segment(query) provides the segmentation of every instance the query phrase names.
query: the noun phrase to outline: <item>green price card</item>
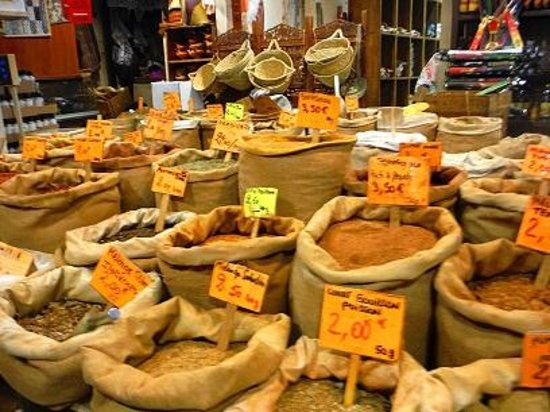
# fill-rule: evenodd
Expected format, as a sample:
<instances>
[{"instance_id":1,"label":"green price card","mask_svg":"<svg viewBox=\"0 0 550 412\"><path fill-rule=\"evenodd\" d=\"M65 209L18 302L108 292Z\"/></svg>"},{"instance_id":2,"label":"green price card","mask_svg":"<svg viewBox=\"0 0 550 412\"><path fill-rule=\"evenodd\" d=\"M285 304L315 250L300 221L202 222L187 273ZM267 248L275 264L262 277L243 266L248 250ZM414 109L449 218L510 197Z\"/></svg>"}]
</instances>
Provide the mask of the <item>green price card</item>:
<instances>
[{"instance_id":1,"label":"green price card","mask_svg":"<svg viewBox=\"0 0 550 412\"><path fill-rule=\"evenodd\" d=\"M244 105L236 103L228 103L226 104L225 113L225 119L228 120L236 120L238 121L243 119L245 114L245 110Z\"/></svg>"},{"instance_id":2,"label":"green price card","mask_svg":"<svg viewBox=\"0 0 550 412\"><path fill-rule=\"evenodd\" d=\"M274 188L260 187L256 187L247 189L244 199L244 213L246 218L258 218L276 216L276 208L278 189Z\"/></svg>"}]
</instances>

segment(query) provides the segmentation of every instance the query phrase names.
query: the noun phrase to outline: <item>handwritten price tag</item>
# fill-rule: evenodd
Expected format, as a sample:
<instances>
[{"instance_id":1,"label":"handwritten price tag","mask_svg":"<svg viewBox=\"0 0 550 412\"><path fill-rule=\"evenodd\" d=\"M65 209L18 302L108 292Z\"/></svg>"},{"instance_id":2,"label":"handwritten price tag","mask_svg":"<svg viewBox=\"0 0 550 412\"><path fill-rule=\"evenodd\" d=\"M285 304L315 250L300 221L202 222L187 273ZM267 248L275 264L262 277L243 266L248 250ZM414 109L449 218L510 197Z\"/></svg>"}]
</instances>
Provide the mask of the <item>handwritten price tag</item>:
<instances>
[{"instance_id":1,"label":"handwritten price tag","mask_svg":"<svg viewBox=\"0 0 550 412\"><path fill-rule=\"evenodd\" d=\"M206 106L207 114L207 118L213 120L219 120L224 118L224 112L223 105L219 104L212 104Z\"/></svg>"},{"instance_id":2,"label":"handwritten price tag","mask_svg":"<svg viewBox=\"0 0 550 412\"><path fill-rule=\"evenodd\" d=\"M324 291L319 337L322 346L351 353L372 357L378 359L394 361L400 358L405 310L405 298L373 291L326 285Z\"/></svg>"},{"instance_id":3,"label":"handwritten price tag","mask_svg":"<svg viewBox=\"0 0 550 412\"><path fill-rule=\"evenodd\" d=\"M113 129L111 121L101 120L88 120L86 127L86 137L97 137L105 139L108 139L112 137L112 129Z\"/></svg>"},{"instance_id":4,"label":"handwritten price tag","mask_svg":"<svg viewBox=\"0 0 550 412\"><path fill-rule=\"evenodd\" d=\"M43 139L32 137L25 137L23 141L22 155L23 159L28 160L40 160L45 158L46 152L46 147L47 143L45 139Z\"/></svg>"},{"instance_id":5,"label":"handwritten price tag","mask_svg":"<svg viewBox=\"0 0 550 412\"><path fill-rule=\"evenodd\" d=\"M297 115L298 114L285 111L281 111L278 121L279 125L283 127L288 128L296 127L297 121Z\"/></svg>"},{"instance_id":6,"label":"handwritten price tag","mask_svg":"<svg viewBox=\"0 0 550 412\"><path fill-rule=\"evenodd\" d=\"M340 101L338 97L334 96L317 93L300 92L299 95L299 110L297 116L297 125L303 127L308 127L329 130L336 130L340 111Z\"/></svg>"},{"instance_id":7,"label":"handwritten price tag","mask_svg":"<svg viewBox=\"0 0 550 412\"><path fill-rule=\"evenodd\" d=\"M103 154L104 138L90 137L86 139L79 139L75 140L74 147L74 155L75 161L80 162L98 162L103 160Z\"/></svg>"},{"instance_id":8,"label":"handwritten price tag","mask_svg":"<svg viewBox=\"0 0 550 412\"><path fill-rule=\"evenodd\" d=\"M188 178L188 172L184 170L159 167L155 173L152 186L152 191L158 193L168 194L173 196L184 197Z\"/></svg>"},{"instance_id":9,"label":"handwritten price tag","mask_svg":"<svg viewBox=\"0 0 550 412\"><path fill-rule=\"evenodd\" d=\"M530 145L527 150L525 159L522 167L523 172L534 175L543 177L550 178L550 147L541 145Z\"/></svg>"},{"instance_id":10,"label":"handwritten price tag","mask_svg":"<svg viewBox=\"0 0 550 412\"><path fill-rule=\"evenodd\" d=\"M345 100L346 110L348 112L354 112L358 110L359 110L359 99L357 96L353 96L349 95L351 96L345 96Z\"/></svg>"},{"instance_id":11,"label":"handwritten price tag","mask_svg":"<svg viewBox=\"0 0 550 412\"><path fill-rule=\"evenodd\" d=\"M213 136L210 149L227 151L228 152L238 153L239 149L237 145L240 139L244 136L250 133L248 123L230 120L218 120Z\"/></svg>"},{"instance_id":12,"label":"handwritten price tag","mask_svg":"<svg viewBox=\"0 0 550 412\"><path fill-rule=\"evenodd\" d=\"M31 269L34 260L32 254L23 250L16 248L4 243L0 242L0 274L9 274L26 276Z\"/></svg>"},{"instance_id":13,"label":"handwritten price tag","mask_svg":"<svg viewBox=\"0 0 550 412\"><path fill-rule=\"evenodd\" d=\"M216 261L211 280L209 293L211 297L221 300L252 311L257 312L261 310L265 293L268 286L269 276L263 273L252 270L244 266L220 261Z\"/></svg>"},{"instance_id":14,"label":"handwritten price tag","mask_svg":"<svg viewBox=\"0 0 550 412\"><path fill-rule=\"evenodd\" d=\"M137 146L141 145L143 141L143 136L141 130L137 130L132 132L128 132L123 135L123 139L125 142L129 142L134 144Z\"/></svg>"},{"instance_id":15,"label":"handwritten price tag","mask_svg":"<svg viewBox=\"0 0 550 412\"><path fill-rule=\"evenodd\" d=\"M243 120L245 113L245 108L243 104L233 103L228 103L226 104L225 115L225 119L228 120Z\"/></svg>"},{"instance_id":16,"label":"handwritten price tag","mask_svg":"<svg viewBox=\"0 0 550 412\"><path fill-rule=\"evenodd\" d=\"M163 99L164 109L168 111L172 111L175 112L180 111L182 107L179 93L175 92L165 92L163 95Z\"/></svg>"},{"instance_id":17,"label":"handwritten price tag","mask_svg":"<svg viewBox=\"0 0 550 412\"><path fill-rule=\"evenodd\" d=\"M550 388L550 332L529 332L524 335L523 344L522 369L521 386L529 388Z\"/></svg>"},{"instance_id":18,"label":"handwritten price tag","mask_svg":"<svg viewBox=\"0 0 550 412\"><path fill-rule=\"evenodd\" d=\"M530 199L524 214L516 242L519 245L545 253L550 253L550 196L532 196Z\"/></svg>"},{"instance_id":19,"label":"handwritten price tag","mask_svg":"<svg viewBox=\"0 0 550 412\"><path fill-rule=\"evenodd\" d=\"M369 178L367 184L367 194L369 203L378 204L401 205L415 205L417 206L428 205L429 201L429 193L430 169L427 161L421 158L385 156L373 157L369 159Z\"/></svg>"},{"instance_id":20,"label":"handwritten price tag","mask_svg":"<svg viewBox=\"0 0 550 412\"><path fill-rule=\"evenodd\" d=\"M122 307L133 299L152 282L152 279L130 260L114 247L110 247L100 259L92 275L92 279L90 285L110 303L117 307Z\"/></svg>"},{"instance_id":21,"label":"handwritten price tag","mask_svg":"<svg viewBox=\"0 0 550 412\"><path fill-rule=\"evenodd\" d=\"M147 139L152 139L166 141L170 141L172 136L172 131L174 123L174 120L167 115L162 113L160 114L154 114L149 117L147 122L143 130L143 137Z\"/></svg>"},{"instance_id":22,"label":"handwritten price tag","mask_svg":"<svg viewBox=\"0 0 550 412\"><path fill-rule=\"evenodd\" d=\"M246 218L258 218L274 216L276 215L276 208L278 189L274 188L261 187L247 188L244 198L244 213Z\"/></svg>"},{"instance_id":23,"label":"handwritten price tag","mask_svg":"<svg viewBox=\"0 0 550 412\"><path fill-rule=\"evenodd\" d=\"M436 171L441 170L442 152L443 154L442 142L430 142L426 143L401 143L399 147L399 156L408 157L418 157L425 158L429 163L431 170Z\"/></svg>"}]
</instances>

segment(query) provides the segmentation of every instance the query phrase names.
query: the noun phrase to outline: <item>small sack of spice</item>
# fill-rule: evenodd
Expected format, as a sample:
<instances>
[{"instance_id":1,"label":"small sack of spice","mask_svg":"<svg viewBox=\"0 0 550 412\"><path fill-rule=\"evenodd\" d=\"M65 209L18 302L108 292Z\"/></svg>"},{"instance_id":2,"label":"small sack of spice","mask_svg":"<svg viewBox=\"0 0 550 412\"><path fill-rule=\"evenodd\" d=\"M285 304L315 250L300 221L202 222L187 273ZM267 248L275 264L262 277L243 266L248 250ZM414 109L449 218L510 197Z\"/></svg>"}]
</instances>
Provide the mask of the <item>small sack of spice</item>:
<instances>
[{"instance_id":1,"label":"small sack of spice","mask_svg":"<svg viewBox=\"0 0 550 412\"><path fill-rule=\"evenodd\" d=\"M237 312L232 333L230 351L226 353L217 350L216 343L224 321L224 309L205 311L197 308L182 298L174 298L122 321L114 326L115 332L83 348L85 381L94 388L90 406L95 412L130 411L165 411L182 410L221 411L246 390L267 380L276 370L283 356L290 329L290 319L285 315L253 315Z\"/></svg>"}]
</instances>

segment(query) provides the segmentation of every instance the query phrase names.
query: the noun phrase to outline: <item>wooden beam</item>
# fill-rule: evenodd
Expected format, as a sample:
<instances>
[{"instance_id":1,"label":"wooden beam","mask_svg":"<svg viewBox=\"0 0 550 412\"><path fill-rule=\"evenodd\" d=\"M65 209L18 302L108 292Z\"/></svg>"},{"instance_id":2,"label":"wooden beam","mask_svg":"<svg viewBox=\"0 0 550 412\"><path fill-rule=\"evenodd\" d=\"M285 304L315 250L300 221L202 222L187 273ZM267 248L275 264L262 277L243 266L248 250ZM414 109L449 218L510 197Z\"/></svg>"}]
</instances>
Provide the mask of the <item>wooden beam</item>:
<instances>
[{"instance_id":1,"label":"wooden beam","mask_svg":"<svg viewBox=\"0 0 550 412\"><path fill-rule=\"evenodd\" d=\"M381 22L381 0L367 0L366 3L367 14L365 50L369 51L364 63L366 67L367 88L366 99L367 106L379 106L381 101L380 96L381 89L380 85L381 49L381 32L380 28Z\"/></svg>"}]
</instances>

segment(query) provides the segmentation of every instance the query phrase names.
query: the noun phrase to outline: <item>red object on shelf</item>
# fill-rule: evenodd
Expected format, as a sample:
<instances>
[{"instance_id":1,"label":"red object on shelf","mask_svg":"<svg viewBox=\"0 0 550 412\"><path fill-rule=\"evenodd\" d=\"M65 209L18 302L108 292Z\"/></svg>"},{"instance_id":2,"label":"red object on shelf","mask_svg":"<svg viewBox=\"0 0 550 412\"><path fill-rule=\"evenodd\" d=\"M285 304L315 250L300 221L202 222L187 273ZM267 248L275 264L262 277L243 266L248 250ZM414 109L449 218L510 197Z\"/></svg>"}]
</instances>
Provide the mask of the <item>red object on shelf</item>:
<instances>
[{"instance_id":1,"label":"red object on shelf","mask_svg":"<svg viewBox=\"0 0 550 412\"><path fill-rule=\"evenodd\" d=\"M66 17L69 21L75 24L93 24L92 0L63 0L63 6Z\"/></svg>"}]
</instances>

